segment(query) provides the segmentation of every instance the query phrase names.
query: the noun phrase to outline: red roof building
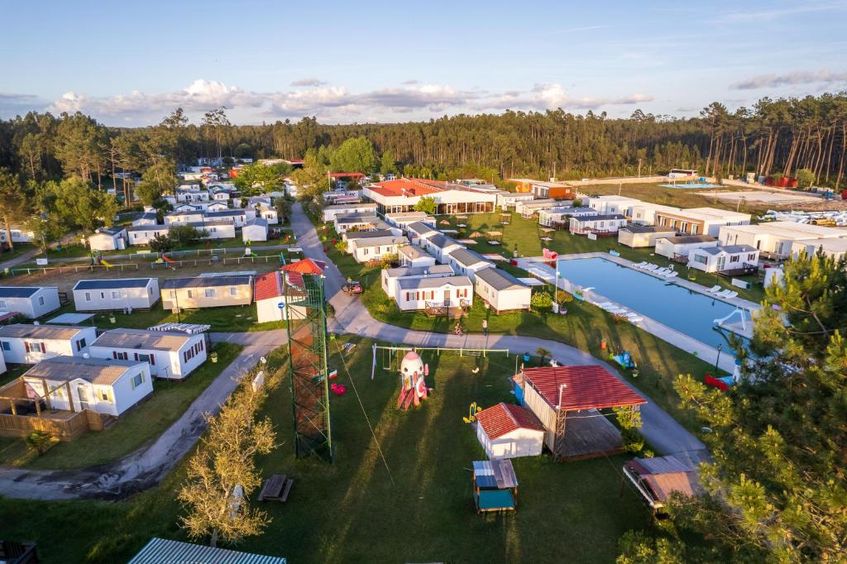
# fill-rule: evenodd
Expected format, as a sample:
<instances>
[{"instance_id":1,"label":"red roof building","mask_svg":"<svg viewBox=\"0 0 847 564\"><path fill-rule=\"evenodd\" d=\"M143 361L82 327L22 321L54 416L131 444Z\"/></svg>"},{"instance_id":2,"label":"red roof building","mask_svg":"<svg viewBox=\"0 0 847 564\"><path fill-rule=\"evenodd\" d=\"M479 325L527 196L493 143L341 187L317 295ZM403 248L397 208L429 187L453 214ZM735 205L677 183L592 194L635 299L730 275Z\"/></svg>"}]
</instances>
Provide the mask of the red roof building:
<instances>
[{"instance_id":1,"label":"red roof building","mask_svg":"<svg viewBox=\"0 0 847 564\"><path fill-rule=\"evenodd\" d=\"M481 445L490 459L511 458L526 456L536 456L541 454L543 449L545 432L542 424L532 412L520 406L501 402L476 414L477 426L477 437Z\"/></svg>"},{"instance_id":2,"label":"red roof building","mask_svg":"<svg viewBox=\"0 0 847 564\"><path fill-rule=\"evenodd\" d=\"M326 263L309 258L305 258L296 262L292 262L282 267L281 270L287 272L292 272L301 274L313 274L322 275L326 267Z\"/></svg>"},{"instance_id":3,"label":"red roof building","mask_svg":"<svg viewBox=\"0 0 847 564\"><path fill-rule=\"evenodd\" d=\"M539 392L549 406L566 411L581 411L592 409L633 406L644 404L646 400L631 387L599 365L574 365L570 366L529 368L523 371L524 380Z\"/></svg>"},{"instance_id":4,"label":"red roof building","mask_svg":"<svg viewBox=\"0 0 847 564\"><path fill-rule=\"evenodd\" d=\"M331 172L329 174L332 179L348 179L359 180L364 178L366 176L362 173L358 172Z\"/></svg>"},{"instance_id":5,"label":"red roof building","mask_svg":"<svg viewBox=\"0 0 847 564\"><path fill-rule=\"evenodd\" d=\"M542 425L531 412L520 406L501 402L478 413L475 417L490 439L495 439L521 428L543 431Z\"/></svg>"},{"instance_id":6,"label":"red roof building","mask_svg":"<svg viewBox=\"0 0 847 564\"><path fill-rule=\"evenodd\" d=\"M272 271L258 276L255 280L254 293L255 301L259 301L278 297L283 295L281 275L279 271Z\"/></svg>"},{"instance_id":7,"label":"red roof building","mask_svg":"<svg viewBox=\"0 0 847 564\"><path fill-rule=\"evenodd\" d=\"M369 189L382 195L387 197L408 196L425 196L443 191L447 183L435 181L410 178L402 178L398 179L385 181L372 184Z\"/></svg>"}]
</instances>

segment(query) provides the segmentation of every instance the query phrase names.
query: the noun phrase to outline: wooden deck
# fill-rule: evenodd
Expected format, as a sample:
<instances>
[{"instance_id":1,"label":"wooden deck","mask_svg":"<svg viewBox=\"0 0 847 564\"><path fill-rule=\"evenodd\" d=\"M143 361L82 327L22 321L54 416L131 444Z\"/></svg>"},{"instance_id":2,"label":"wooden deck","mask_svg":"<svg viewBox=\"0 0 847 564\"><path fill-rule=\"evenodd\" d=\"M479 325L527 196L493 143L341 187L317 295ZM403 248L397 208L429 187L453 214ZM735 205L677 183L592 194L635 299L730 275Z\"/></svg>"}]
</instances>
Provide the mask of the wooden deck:
<instances>
[{"instance_id":1,"label":"wooden deck","mask_svg":"<svg viewBox=\"0 0 847 564\"><path fill-rule=\"evenodd\" d=\"M610 420L595 410L583 412L569 412L566 421L564 444L557 454L558 458L565 460L576 460L593 458L622 452L623 448L620 432Z\"/></svg>"}]
</instances>

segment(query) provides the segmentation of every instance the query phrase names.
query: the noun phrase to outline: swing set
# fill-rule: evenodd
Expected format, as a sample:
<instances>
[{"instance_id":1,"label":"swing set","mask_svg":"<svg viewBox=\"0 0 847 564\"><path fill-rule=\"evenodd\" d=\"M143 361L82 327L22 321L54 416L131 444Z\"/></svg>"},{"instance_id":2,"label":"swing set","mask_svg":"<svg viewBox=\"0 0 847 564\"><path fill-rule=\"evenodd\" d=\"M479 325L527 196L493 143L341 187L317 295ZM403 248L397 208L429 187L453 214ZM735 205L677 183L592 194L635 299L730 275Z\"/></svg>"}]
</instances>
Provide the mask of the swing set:
<instances>
[{"instance_id":1,"label":"swing set","mask_svg":"<svg viewBox=\"0 0 847 564\"><path fill-rule=\"evenodd\" d=\"M379 364L383 370L394 373L399 372L401 363L405 354L410 351L433 351L438 356L443 352L458 352L460 357L466 356L475 357L485 357L489 354L495 353L503 353L508 357L510 353L509 349L438 347L423 347L380 345L374 344L372 347L372 363L371 380L375 379L376 369Z\"/></svg>"}]
</instances>

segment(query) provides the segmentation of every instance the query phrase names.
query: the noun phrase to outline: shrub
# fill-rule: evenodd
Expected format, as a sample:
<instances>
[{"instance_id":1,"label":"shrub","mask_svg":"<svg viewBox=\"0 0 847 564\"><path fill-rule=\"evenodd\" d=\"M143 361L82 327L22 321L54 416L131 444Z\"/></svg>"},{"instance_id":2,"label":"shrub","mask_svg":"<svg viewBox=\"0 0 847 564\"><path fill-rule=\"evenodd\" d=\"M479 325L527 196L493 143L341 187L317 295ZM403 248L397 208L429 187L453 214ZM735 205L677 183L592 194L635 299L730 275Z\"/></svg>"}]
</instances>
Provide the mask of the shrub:
<instances>
[{"instance_id":1,"label":"shrub","mask_svg":"<svg viewBox=\"0 0 847 564\"><path fill-rule=\"evenodd\" d=\"M27 435L25 441L29 447L37 451L40 456L52 447L55 441L53 435L47 431L37 430Z\"/></svg>"},{"instance_id":2,"label":"shrub","mask_svg":"<svg viewBox=\"0 0 847 564\"><path fill-rule=\"evenodd\" d=\"M553 299L550 293L545 291L535 292L531 297L531 307L535 310L541 312L547 312L551 310L553 302Z\"/></svg>"},{"instance_id":3,"label":"shrub","mask_svg":"<svg viewBox=\"0 0 847 564\"><path fill-rule=\"evenodd\" d=\"M562 290L558 290L556 294L556 301L559 303L569 303L573 301L573 295L569 293Z\"/></svg>"}]
</instances>

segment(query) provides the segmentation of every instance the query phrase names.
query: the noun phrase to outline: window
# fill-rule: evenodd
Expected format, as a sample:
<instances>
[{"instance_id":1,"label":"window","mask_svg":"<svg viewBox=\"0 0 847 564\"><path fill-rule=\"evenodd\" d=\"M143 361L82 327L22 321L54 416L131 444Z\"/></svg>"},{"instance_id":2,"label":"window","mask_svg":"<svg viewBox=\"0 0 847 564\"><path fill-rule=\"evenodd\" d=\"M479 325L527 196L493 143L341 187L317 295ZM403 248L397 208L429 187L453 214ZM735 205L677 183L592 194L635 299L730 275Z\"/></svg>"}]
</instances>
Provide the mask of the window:
<instances>
[{"instance_id":1,"label":"window","mask_svg":"<svg viewBox=\"0 0 847 564\"><path fill-rule=\"evenodd\" d=\"M753 261L757 260L756 254L754 253L749 253L747 257L748 261Z\"/></svg>"},{"instance_id":2,"label":"window","mask_svg":"<svg viewBox=\"0 0 847 564\"><path fill-rule=\"evenodd\" d=\"M5 341L1 341L3 342L0 342L0 348L5 351L9 351L11 350L10 343Z\"/></svg>"},{"instance_id":3,"label":"window","mask_svg":"<svg viewBox=\"0 0 847 564\"><path fill-rule=\"evenodd\" d=\"M90 292L85 292L85 301L90 302L91 300L91 296Z\"/></svg>"},{"instance_id":4,"label":"window","mask_svg":"<svg viewBox=\"0 0 847 564\"><path fill-rule=\"evenodd\" d=\"M187 298L191 299L192 297L193 299L193 294L192 290L187 290Z\"/></svg>"},{"instance_id":5,"label":"window","mask_svg":"<svg viewBox=\"0 0 847 564\"><path fill-rule=\"evenodd\" d=\"M110 402L110 399L109 394L107 390L101 390L99 396L100 396L100 400L104 402Z\"/></svg>"},{"instance_id":6,"label":"window","mask_svg":"<svg viewBox=\"0 0 847 564\"><path fill-rule=\"evenodd\" d=\"M176 291L174 290L170 290L169 294L171 299L176 299Z\"/></svg>"},{"instance_id":7,"label":"window","mask_svg":"<svg viewBox=\"0 0 847 564\"><path fill-rule=\"evenodd\" d=\"M86 340L83 338L76 342L76 345L77 351L81 351L82 349L86 347Z\"/></svg>"},{"instance_id":8,"label":"window","mask_svg":"<svg viewBox=\"0 0 847 564\"><path fill-rule=\"evenodd\" d=\"M132 389L134 389L141 385L144 381L144 375L143 373L139 373L134 376L133 377L131 381Z\"/></svg>"},{"instance_id":9,"label":"window","mask_svg":"<svg viewBox=\"0 0 847 564\"><path fill-rule=\"evenodd\" d=\"M211 288L207 288L204 292L206 298L211 298L215 297L215 289Z\"/></svg>"},{"instance_id":10,"label":"window","mask_svg":"<svg viewBox=\"0 0 847 564\"><path fill-rule=\"evenodd\" d=\"M738 262L740 261L740 257L736 255L737 256L731 256L729 260L730 263Z\"/></svg>"},{"instance_id":11,"label":"window","mask_svg":"<svg viewBox=\"0 0 847 564\"><path fill-rule=\"evenodd\" d=\"M694 255L693 258L694 262L696 262L702 264L707 264L707 257L703 255Z\"/></svg>"},{"instance_id":12,"label":"window","mask_svg":"<svg viewBox=\"0 0 847 564\"><path fill-rule=\"evenodd\" d=\"M0 310L5 310L6 308L6 303L4 300L0 300Z\"/></svg>"},{"instance_id":13,"label":"window","mask_svg":"<svg viewBox=\"0 0 847 564\"><path fill-rule=\"evenodd\" d=\"M235 296L237 295L237 291L236 287L230 287L229 292L230 296Z\"/></svg>"},{"instance_id":14,"label":"window","mask_svg":"<svg viewBox=\"0 0 847 564\"><path fill-rule=\"evenodd\" d=\"M120 297L120 292L118 291L112 291L111 294L112 299L119 299Z\"/></svg>"},{"instance_id":15,"label":"window","mask_svg":"<svg viewBox=\"0 0 847 564\"><path fill-rule=\"evenodd\" d=\"M113 351L112 356L113 354L113 359L120 360L128 360L128 354L125 352Z\"/></svg>"}]
</instances>

